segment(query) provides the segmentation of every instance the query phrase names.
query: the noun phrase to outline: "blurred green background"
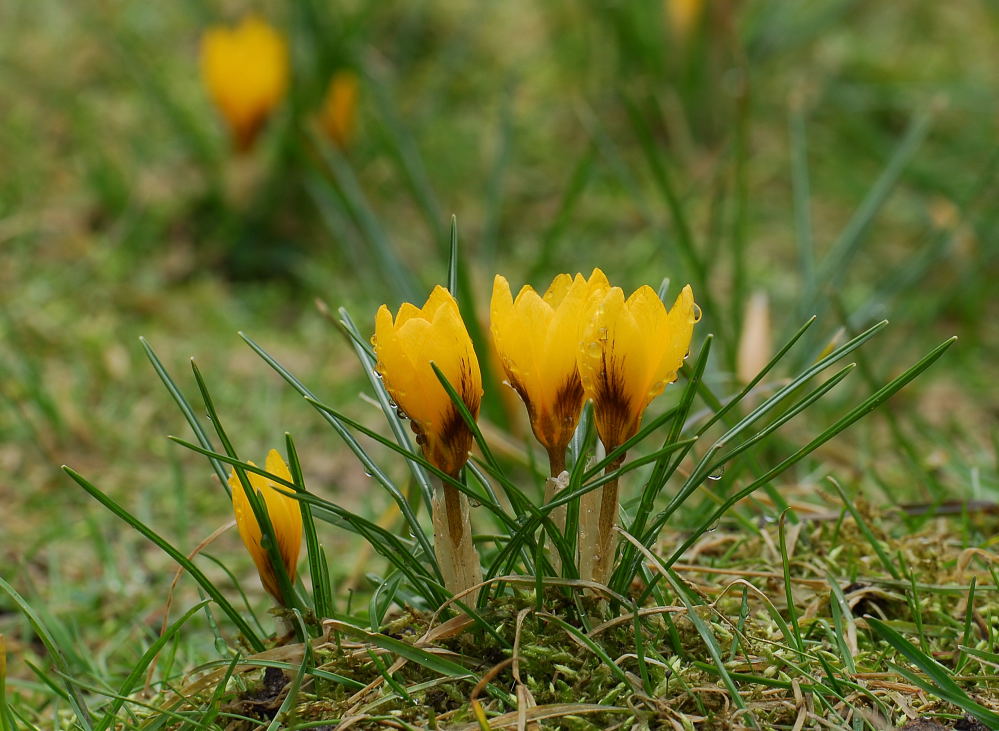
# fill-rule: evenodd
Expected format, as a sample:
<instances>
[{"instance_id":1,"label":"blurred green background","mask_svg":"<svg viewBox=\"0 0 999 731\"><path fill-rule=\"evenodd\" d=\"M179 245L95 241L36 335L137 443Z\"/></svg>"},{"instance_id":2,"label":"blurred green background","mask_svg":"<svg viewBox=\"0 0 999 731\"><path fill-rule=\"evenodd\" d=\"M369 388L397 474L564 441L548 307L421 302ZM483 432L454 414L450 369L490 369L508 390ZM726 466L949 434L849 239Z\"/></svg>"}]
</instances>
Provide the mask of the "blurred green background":
<instances>
[{"instance_id":1,"label":"blurred green background","mask_svg":"<svg viewBox=\"0 0 999 731\"><path fill-rule=\"evenodd\" d=\"M16 0L0 4L0 500L0 573L100 658L122 649L145 627L158 626L171 563L91 503L57 468L67 462L188 550L228 519L230 509L203 459L165 441L167 433L188 437L187 427L149 366L137 338L145 335L177 378L193 389L187 359L195 355L241 452L258 460L290 430L295 436L313 488L377 515L386 504L316 416L236 336L246 330L326 399L360 418L374 417L350 348L314 301L348 306L362 331L370 331L376 305L421 298L446 276L450 215L458 216L465 316L484 326L493 273L543 288L555 273L602 267L622 287L692 282L705 314L697 336L719 335L710 378L720 394L735 384L747 305L756 292L768 295L772 338L778 345L812 313L820 316L801 365L837 336L888 317L893 325L861 363L863 375L881 383L951 334L962 339L930 375L888 407L894 418L854 430L823 455L879 504L996 496L999 336L997 134L999 130L999 5L991 1L874 3L834 0L790 4L779 0L416 2L141 2L137 0ZM292 86L250 152L237 156L200 80L199 40L206 27L237 21L252 10L286 33L292 60ZM356 133L343 147L326 141L314 120L330 75L345 68L360 78ZM213 550L252 574L232 531ZM24 623L0 600L0 631L14 636ZM356 541L345 541L343 575L364 561ZM485 418L502 425L510 418L493 398Z\"/></svg>"}]
</instances>

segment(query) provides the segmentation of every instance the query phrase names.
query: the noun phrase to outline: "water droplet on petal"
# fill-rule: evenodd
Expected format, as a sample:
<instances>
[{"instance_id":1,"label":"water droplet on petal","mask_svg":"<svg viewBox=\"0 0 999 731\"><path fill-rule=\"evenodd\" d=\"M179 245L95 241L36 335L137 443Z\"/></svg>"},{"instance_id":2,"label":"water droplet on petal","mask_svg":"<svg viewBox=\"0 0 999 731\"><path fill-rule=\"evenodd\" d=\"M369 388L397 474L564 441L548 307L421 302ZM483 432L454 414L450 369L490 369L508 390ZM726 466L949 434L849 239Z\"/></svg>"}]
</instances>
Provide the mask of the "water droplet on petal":
<instances>
[{"instance_id":1,"label":"water droplet on petal","mask_svg":"<svg viewBox=\"0 0 999 731\"><path fill-rule=\"evenodd\" d=\"M693 309L693 322L696 323L700 321L702 317L702 311L699 305L694 302Z\"/></svg>"},{"instance_id":2,"label":"water droplet on petal","mask_svg":"<svg viewBox=\"0 0 999 731\"><path fill-rule=\"evenodd\" d=\"M667 381L664 380L653 383L649 390L649 396L654 398L662 393L667 385Z\"/></svg>"},{"instance_id":3,"label":"water droplet on petal","mask_svg":"<svg viewBox=\"0 0 999 731\"><path fill-rule=\"evenodd\" d=\"M602 348L599 342L593 341L595 342L590 342L587 346L587 350L590 356L598 356L601 352Z\"/></svg>"}]
</instances>

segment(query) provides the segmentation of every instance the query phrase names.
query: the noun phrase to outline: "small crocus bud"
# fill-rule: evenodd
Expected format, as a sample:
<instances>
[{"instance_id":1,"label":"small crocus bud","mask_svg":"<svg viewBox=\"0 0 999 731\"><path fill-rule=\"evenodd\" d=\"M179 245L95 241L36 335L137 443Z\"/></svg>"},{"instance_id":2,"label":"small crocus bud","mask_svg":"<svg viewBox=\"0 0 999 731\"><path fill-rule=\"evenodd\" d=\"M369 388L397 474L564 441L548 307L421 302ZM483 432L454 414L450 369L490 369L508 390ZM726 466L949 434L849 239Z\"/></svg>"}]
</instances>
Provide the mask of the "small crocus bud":
<instances>
[{"instance_id":1,"label":"small crocus bud","mask_svg":"<svg viewBox=\"0 0 999 731\"><path fill-rule=\"evenodd\" d=\"M595 292L604 291L610 286L602 271L596 268L588 280L578 273L574 278L567 274L559 274L542 296L525 284L514 300L507 280L499 275L495 276L491 305L491 334L509 384L519 394L527 409L535 437L548 450L552 476L557 478L564 466L564 453L577 425L584 400L584 394L576 360L588 302Z\"/></svg>"},{"instance_id":2,"label":"small crocus bud","mask_svg":"<svg viewBox=\"0 0 999 731\"><path fill-rule=\"evenodd\" d=\"M579 371L585 394L593 401L598 434L608 451L618 447L637 432L645 409L676 378L689 349L693 328L700 316L689 285L684 287L668 312L654 290L647 286L641 287L626 300L621 288L613 287L592 300L592 316L586 325L578 354Z\"/></svg>"},{"instance_id":3,"label":"small crocus bud","mask_svg":"<svg viewBox=\"0 0 999 731\"><path fill-rule=\"evenodd\" d=\"M287 44L281 33L257 16L248 16L234 27L217 26L206 31L201 41L201 70L203 82L212 100L227 123L235 148L242 152L250 149L274 109L282 99L288 86L289 64Z\"/></svg>"},{"instance_id":4,"label":"small crocus bud","mask_svg":"<svg viewBox=\"0 0 999 731\"><path fill-rule=\"evenodd\" d=\"M359 90L358 77L353 71L342 70L332 74L319 116L321 126L328 139L343 149L353 141L355 131Z\"/></svg>"},{"instance_id":5,"label":"small crocus bud","mask_svg":"<svg viewBox=\"0 0 999 731\"><path fill-rule=\"evenodd\" d=\"M474 418L478 413L483 392L480 368L472 343L453 297L446 289L437 286L421 309L404 302L394 319L386 306L382 305L377 313L374 343L378 371L390 396L409 418L426 459L450 477L457 478L468 458L473 436L433 369L432 363L437 366ZM457 595L481 582L481 564L473 542L467 497L448 481L442 481L434 493L431 505L436 555L446 588ZM474 589L462 598L474 604L478 591Z\"/></svg>"},{"instance_id":6,"label":"small crocus bud","mask_svg":"<svg viewBox=\"0 0 999 731\"><path fill-rule=\"evenodd\" d=\"M248 471L246 475L253 490L259 495L266 510L276 539L278 552L289 579L294 584L303 530L303 524L300 506L297 500L280 491L286 489L263 476ZM236 524L243 543L255 563L263 586L279 602L283 602L275 568L271 563L269 552L262 544L262 532L242 484L233 470L228 480L231 491ZM266 471L288 482L293 481L289 469L277 451L271 449L266 458L265 467Z\"/></svg>"}]
</instances>

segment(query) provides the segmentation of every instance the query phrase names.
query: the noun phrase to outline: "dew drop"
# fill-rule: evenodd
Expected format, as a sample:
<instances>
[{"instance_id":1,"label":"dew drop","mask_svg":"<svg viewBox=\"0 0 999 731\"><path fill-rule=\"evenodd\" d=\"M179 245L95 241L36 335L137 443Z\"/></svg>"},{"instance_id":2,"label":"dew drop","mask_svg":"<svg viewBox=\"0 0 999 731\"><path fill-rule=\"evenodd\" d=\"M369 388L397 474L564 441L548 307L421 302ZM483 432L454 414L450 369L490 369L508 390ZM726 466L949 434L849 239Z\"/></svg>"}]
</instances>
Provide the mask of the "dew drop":
<instances>
[{"instance_id":1,"label":"dew drop","mask_svg":"<svg viewBox=\"0 0 999 731\"><path fill-rule=\"evenodd\" d=\"M377 370L374 371L374 372L377 379L382 380L383 380L383 376L381 372Z\"/></svg>"},{"instance_id":2,"label":"dew drop","mask_svg":"<svg viewBox=\"0 0 999 731\"><path fill-rule=\"evenodd\" d=\"M708 476L708 480L716 481L720 480L723 476L725 471L724 466Z\"/></svg>"},{"instance_id":3,"label":"dew drop","mask_svg":"<svg viewBox=\"0 0 999 731\"><path fill-rule=\"evenodd\" d=\"M601 342L606 342L608 339L608 327L600 327L598 330L598 340Z\"/></svg>"},{"instance_id":4,"label":"dew drop","mask_svg":"<svg viewBox=\"0 0 999 731\"><path fill-rule=\"evenodd\" d=\"M696 323L700 321L702 317L702 311L699 305L694 302L693 309L693 322Z\"/></svg>"},{"instance_id":5,"label":"dew drop","mask_svg":"<svg viewBox=\"0 0 999 731\"><path fill-rule=\"evenodd\" d=\"M598 356L602 350L601 346L599 342L594 341L587 344L587 349L588 353L592 356Z\"/></svg>"},{"instance_id":6,"label":"dew drop","mask_svg":"<svg viewBox=\"0 0 999 731\"><path fill-rule=\"evenodd\" d=\"M400 408L397 408L397 415L400 420L408 420L409 418L407 414Z\"/></svg>"},{"instance_id":7,"label":"dew drop","mask_svg":"<svg viewBox=\"0 0 999 731\"><path fill-rule=\"evenodd\" d=\"M374 476L372 471L367 468L364 468L364 475L369 478Z\"/></svg>"},{"instance_id":8,"label":"dew drop","mask_svg":"<svg viewBox=\"0 0 999 731\"><path fill-rule=\"evenodd\" d=\"M655 397L659 395L664 391L667 381L664 380L653 383L649 391L649 397Z\"/></svg>"},{"instance_id":9,"label":"dew drop","mask_svg":"<svg viewBox=\"0 0 999 731\"><path fill-rule=\"evenodd\" d=\"M469 498L469 506L472 508L476 508L481 507L482 504L481 501Z\"/></svg>"}]
</instances>

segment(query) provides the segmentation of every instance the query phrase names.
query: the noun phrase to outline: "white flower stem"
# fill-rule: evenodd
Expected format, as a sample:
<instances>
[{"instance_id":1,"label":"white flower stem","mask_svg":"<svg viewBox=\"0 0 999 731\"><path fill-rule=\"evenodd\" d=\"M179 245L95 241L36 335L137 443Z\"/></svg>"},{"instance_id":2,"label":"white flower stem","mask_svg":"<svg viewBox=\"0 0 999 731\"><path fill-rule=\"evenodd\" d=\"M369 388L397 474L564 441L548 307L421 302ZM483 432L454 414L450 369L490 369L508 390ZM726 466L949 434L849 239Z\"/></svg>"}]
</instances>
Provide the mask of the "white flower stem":
<instances>
[{"instance_id":1,"label":"white flower stem","mask_svg":"<svg viewBox=\"0 0 999 731\"><path fill-rule=\"evenodd\" d=\"M434 489L432 504L432 518L434 529L435 551L446 588L455 595L483 581L479 555L474 545L469 514L469 503L467 497L452 485L442 484ZM461 602L474 605L478 595L477 590L462 597Z\"/></svg>"}]
</instances>

